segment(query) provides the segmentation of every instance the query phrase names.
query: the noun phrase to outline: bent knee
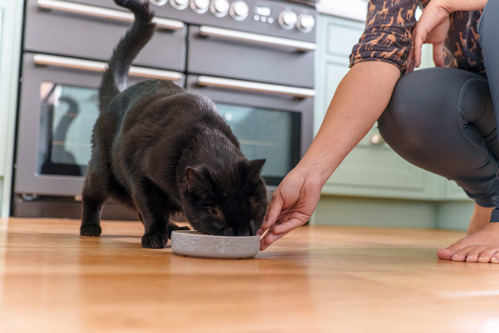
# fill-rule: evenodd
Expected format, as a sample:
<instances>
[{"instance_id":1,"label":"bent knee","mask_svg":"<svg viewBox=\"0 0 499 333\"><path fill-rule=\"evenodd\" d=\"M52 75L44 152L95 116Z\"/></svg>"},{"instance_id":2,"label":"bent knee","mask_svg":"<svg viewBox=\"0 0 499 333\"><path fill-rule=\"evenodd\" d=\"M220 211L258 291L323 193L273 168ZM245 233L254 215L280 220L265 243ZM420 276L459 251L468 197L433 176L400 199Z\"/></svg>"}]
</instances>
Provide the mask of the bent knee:
<instances>
[{"instance_id":1,"label":"bent knee","mask_svg":"<svg viewBox=\"0 0 499 333\"><path fill-rule=\"evenodd\" d=\"M408 154L419 153L428 149L434 150L445 137L449 139L459 137L463 127L481 117L482 110L491 108L485 105L491 103L484 96L484 90L488 92L486 80L476 74L456 69L442 68L432 68L415 72L401 78L395 88L387 108L378 120L378 126L381 134L386 142L397 152L403 156Z\"/></svg>"}]
</instances>

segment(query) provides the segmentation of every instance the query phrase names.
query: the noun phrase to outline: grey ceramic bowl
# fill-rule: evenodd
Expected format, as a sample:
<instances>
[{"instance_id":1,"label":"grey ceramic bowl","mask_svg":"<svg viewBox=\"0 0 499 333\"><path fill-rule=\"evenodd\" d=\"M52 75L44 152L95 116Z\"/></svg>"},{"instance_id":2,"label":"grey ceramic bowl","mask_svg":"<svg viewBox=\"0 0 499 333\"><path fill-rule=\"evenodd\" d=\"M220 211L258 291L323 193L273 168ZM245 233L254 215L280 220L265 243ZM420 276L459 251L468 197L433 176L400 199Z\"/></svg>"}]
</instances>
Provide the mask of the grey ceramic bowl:
<instances>
[{"instance_id":1,"label":"grey ceramic bowl","mask_svg":"<svg viewBox=\"0 0 499 333\"><path fill-rule=\"evenodd\" d=\"M208 258L239 259L251 258L258 254L260 245L260 240L259 236L217 236L204 234L191 230L178 230L172 232L171 239L173 252L179 255Z\"/></svg>"}]
</instances>

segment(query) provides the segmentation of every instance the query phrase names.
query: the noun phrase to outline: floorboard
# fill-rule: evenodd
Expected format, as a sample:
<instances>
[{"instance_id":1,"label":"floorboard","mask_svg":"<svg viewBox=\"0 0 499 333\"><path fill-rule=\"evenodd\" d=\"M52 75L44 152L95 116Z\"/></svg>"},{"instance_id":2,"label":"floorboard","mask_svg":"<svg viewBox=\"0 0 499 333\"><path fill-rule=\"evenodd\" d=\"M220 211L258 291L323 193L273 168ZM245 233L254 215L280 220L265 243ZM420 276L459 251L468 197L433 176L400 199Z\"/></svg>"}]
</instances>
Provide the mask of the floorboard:
<instances>
[{"instance_id":1,"label":"floorboard","mask_svg":"<svg viewBox=\"0 0 499 333\"><path fill-rule=\"evenodd\" d=\"M79 221L56 219L11 219L0 220L0 332L76 332L207 332L211 333L268 332L443 332L483 333L499 332L499 265L448 262L436 260L436 250L453 242L464 234L459 232L435 230L353 227L311 226L299 228L253 259L245 260L221 260L189 258L174 255L169 247L161 250L141 249L140 240L143 229L139 222L103 222L103 236L98 238L79 238Z\"/></svg>"}]
</instances>

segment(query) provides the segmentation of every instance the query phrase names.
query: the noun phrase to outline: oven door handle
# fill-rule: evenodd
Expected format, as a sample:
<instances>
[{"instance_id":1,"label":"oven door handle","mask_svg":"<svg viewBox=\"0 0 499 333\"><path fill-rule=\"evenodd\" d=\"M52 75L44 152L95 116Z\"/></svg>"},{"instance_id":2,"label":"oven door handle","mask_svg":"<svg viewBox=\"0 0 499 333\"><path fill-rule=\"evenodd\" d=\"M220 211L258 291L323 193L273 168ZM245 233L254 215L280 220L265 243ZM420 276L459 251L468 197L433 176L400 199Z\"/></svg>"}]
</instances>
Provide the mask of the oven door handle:
<instances>
[{"instance_id":1,"label":"oven door handle","mask_svg":"<svg viewBox=\"0 0 499 333\"><path fill-rule=\"evenodd\" d=\"M105 18L119 21L130 22L134 22L134 15L131 13L99 7L57 0L37 0L37 6L41 8L61 11L63 12L74 13L94 17ZM161 18L154 18L153 21L159 28L170 30L180 30L184 28L184 23L179 21Z\"/></svg>"},{"instance_id":2,"label":"oven door handle","mask_svg":"<svg viewBox=\"0 0 499 333\"><path fill-rule=\"evenodd\" d=\"M255 82L221 78L208 76L198 76L197 82L199 85L204 86L218 87L239 90L268 93L282 95L291 96L299 98L303 98L314 97L316 93L314 89L310 89L288 86L260 83Z\"/></svg>"},{"instance_id":3,"label":"oven door handle","mask_svg":"<svg viewBox=\"0 0 499 333\"><path fill-rule=\"evenodd\" d=\"M98 61L94 61L49 55L43 54L36 54L34 57L34 63L38 65L48 66L52 66L98 72L104 72L107 67L107 63ZM158 79L173 81L179 81L183 78L183 74L177 72L164 70L153 69L136 66L131 66L129 72L130 76Z\"/></svg>"},{"instance_id":4,"label":"oven door handle","mask_svg":"<svg viewBox=\"0 0 499 333\"><path fill-rule=\"evenodd\" d=\"M204 36L221 38L231 40L248 42L263 45L274 46L286 48L304 52L309 51L314 51L316 48L316 44L297 40L263 35L232 30L208 26L200 26L200 34Z\"/></svg>"}]
</instances>

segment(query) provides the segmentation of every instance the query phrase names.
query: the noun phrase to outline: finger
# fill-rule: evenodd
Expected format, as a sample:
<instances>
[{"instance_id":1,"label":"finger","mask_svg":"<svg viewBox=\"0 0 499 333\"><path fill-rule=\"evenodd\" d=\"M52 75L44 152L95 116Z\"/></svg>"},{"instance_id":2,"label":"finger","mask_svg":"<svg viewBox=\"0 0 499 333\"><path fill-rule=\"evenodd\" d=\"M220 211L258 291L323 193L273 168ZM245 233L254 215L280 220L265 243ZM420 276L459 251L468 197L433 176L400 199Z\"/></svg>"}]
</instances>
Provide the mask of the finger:
<instances>
[{"instance_id":1,"label":"finger","mask_svg":"<svg viewBox=\"0 0 499 333\"><path fill-rule=\"evenodd\" d=\"M269 247L270 245L287 234L288 233L274 233L273 230L269 230L265 236L261 239L260 246L260 250L262 251Z\"/></svg>"},{"instance_id":2,"label":"finger","mask_svg":"<svg viewBox=\"0 0 499 333\"><path fill-rule=\"evenodd\" d=\"M440 67L444 67L443 43L439 43L437 44L433 44L433 59L435 66Z\"/></svg>"},{"instance_id":3,"label":"finger","mask_svg":"<svg viewBox=\"0 0 499 333\"><path fill-rule=\"evenodd\" d=\"M410 52L409 50L408 61L407 65L406 74L407 74L411 73L414 69L414 49L411 48Z\"/></svg>"},{"instance_id":4,"label":"finger","mask_svg":"<svg viewBox=\"0 0 499 333\"><path fill-rule=\"evenodd\" d=\"M414 67L418 68L420 66L421 62L421 56L422 40L418 37L417 36L414 42Z\"/></svg>"},{"instance_id":5,"label":"finger","mask_svg":"<svg viewBox=\"0 0 499 333\"><path fill-rule=\"evenodd\" d=\"M280 196L279 192L275 191L273 195L270 202L263 222L260 228L256 234L261 235L274 224L278 217L281 211L283 205L283 201Z\"/></svg>"},{"instance_id":6,"label":"finger","mask_svg":"<svg viewBox=\"0 0 499 333\"><path fill-rule=\"evenodd\" d=\"M275 234L287 233L296 228L301 226L306 223L306 217L304 220L296 218L294 218L281 224L276 225L273 231Z\"/></svg>"},{"instance_id":7,"label":"finger","mask_svg":"<svg viewBox=\"0 0 499 333\"><path fill-rule=\"evenodd\" d=\"M413 32L413 40L414 60L414 65L415 67L419 67L421 62L421 49L423 44L426 37L420 30L417 26L416 27Z\"/></svg>"}]
</instances>

